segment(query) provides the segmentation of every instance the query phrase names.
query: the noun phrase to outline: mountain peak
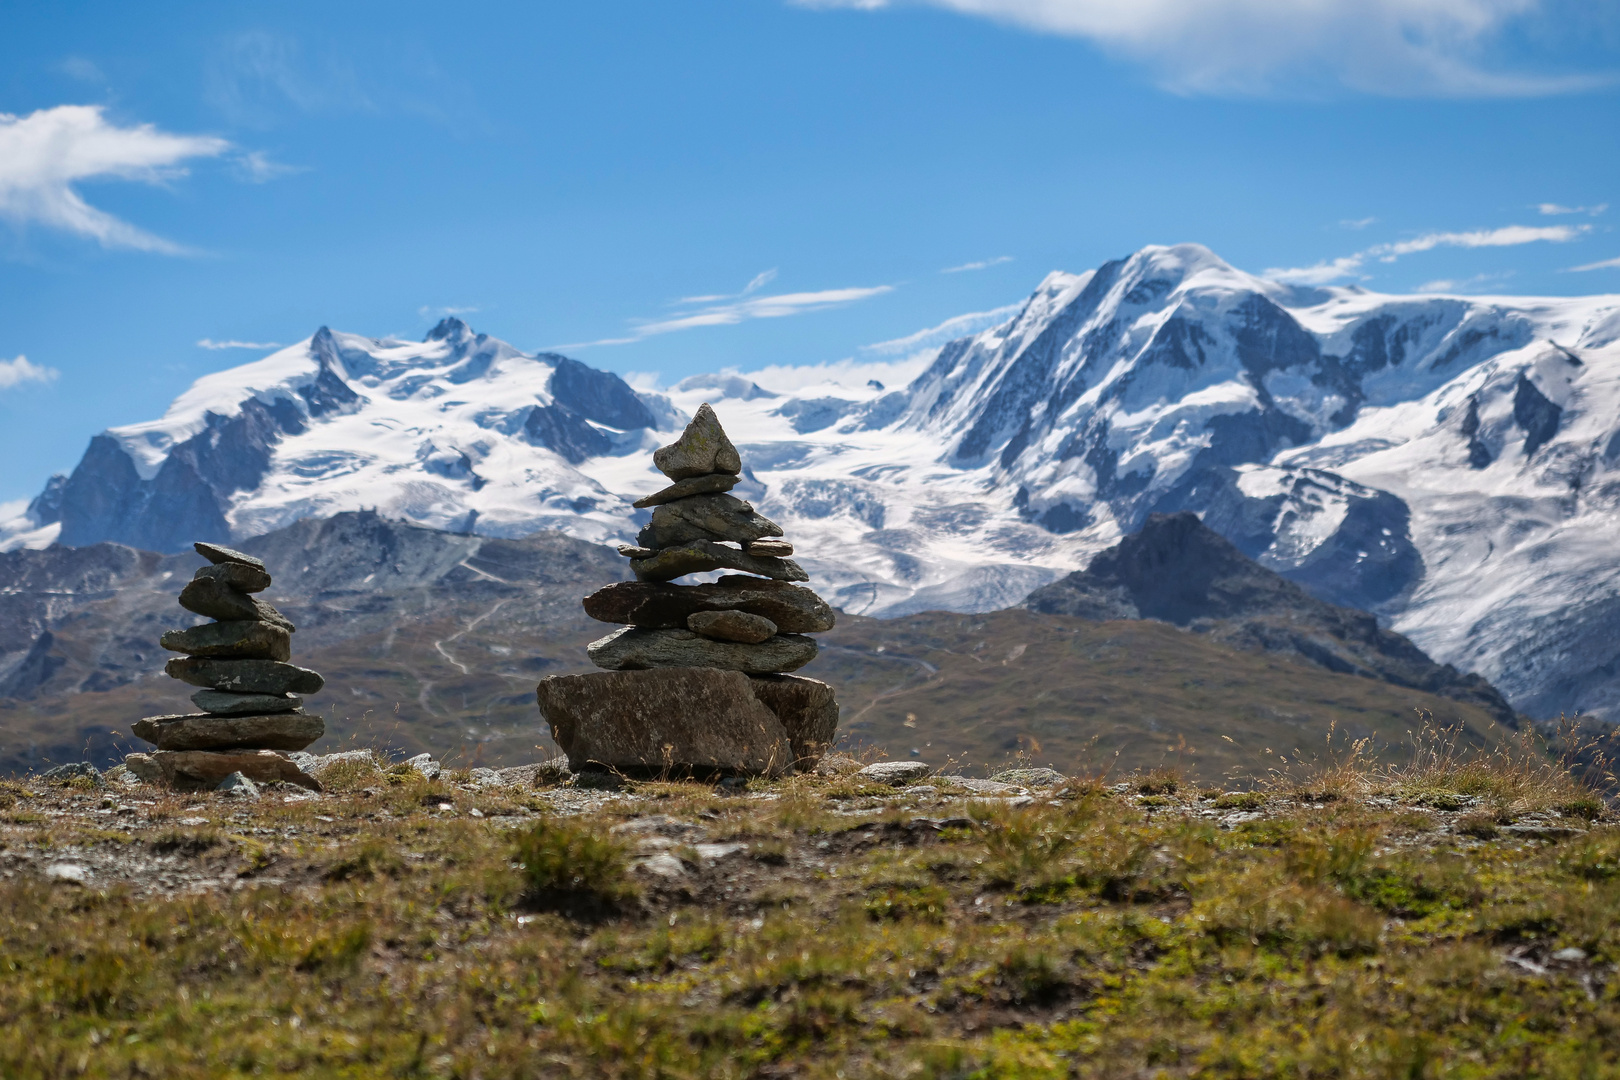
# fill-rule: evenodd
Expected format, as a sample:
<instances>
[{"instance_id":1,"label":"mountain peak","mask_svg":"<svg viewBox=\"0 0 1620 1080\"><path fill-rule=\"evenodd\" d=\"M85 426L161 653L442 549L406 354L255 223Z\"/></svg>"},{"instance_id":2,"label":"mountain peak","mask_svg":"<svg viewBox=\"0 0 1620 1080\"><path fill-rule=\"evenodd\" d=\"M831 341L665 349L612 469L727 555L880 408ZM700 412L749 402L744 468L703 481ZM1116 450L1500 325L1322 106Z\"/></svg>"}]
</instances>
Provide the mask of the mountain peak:
<instances>
[{"instance_id":1,"label":"mountain peak","mask_svg":"<svg viewBox=\"0 0 1620 1080\"><path fill-rule=\"evenodd\" d=\"M441 341L459 342L472 336L472 330L465 322L454 316L446 316L428 332L424 338L424 342Z\"/></svg>"}]
</instances>

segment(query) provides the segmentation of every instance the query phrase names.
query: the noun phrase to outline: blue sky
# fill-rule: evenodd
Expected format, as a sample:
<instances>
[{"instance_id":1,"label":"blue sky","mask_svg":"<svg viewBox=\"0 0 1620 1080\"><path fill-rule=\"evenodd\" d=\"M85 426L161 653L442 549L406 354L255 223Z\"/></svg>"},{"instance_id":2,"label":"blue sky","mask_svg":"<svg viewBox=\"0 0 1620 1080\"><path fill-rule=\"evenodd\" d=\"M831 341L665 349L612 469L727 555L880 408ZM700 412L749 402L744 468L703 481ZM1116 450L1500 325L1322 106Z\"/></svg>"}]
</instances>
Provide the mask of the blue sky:
<instances>
[{"instance_id":1,"label":"blue sky","mask_svg":"<svg viewBox=\"0 0 1620 1080\"><path fill-rule=\"evenodd\" d=\"M292 343L320 327L418 337L447 310L525 349L559 347L599 367L676 378L702 370L836 360L962 314L1018 302L1050 269L1082 270L1150 243L1203 242L1242 269L1379 289L1561 294L1620 290L1620 3L1531 0L825 0L607 0L592 4L305 4L0 4L0 461L0 501L32 495L52 471L69 471L96 430L155 417L196 377L261 355L198 343Z\"/></svg>"}]
</instances>

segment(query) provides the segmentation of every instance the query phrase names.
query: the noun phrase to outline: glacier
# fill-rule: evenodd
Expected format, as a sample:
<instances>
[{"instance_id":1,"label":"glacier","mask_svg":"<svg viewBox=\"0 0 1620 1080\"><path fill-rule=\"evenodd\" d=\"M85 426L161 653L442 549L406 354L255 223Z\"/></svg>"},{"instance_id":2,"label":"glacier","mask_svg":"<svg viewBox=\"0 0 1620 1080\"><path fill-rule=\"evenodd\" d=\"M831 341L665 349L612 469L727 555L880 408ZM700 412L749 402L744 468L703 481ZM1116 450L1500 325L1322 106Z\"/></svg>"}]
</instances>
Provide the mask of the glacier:
<instances>
[{"instance_id":1,"label":"glacier","mask_svg":"<svg viewBox=\"0 0 1620 1080\"><path fill-rule=\"evenodd\" d=\"M200 379L160 419L97 434L72 475L53 478L29 505L0 507L0 549L113 540L164 552L198 539L241 540L303 519L360 508L450 531L512 537L551 527L594 542L629 542L647 516L629 504L662 484L647 455L708 400L742 450L747 476L739 491L785 527L822 592L844 611L887 617L925 610L984 611L1009 606L1133 532L1150 513L1190 510L1248 554L1329 602L1368 609L1441 662L1483 675L1532 716L1577 712L1620 720L1620 297L1532 298L1378 294L1358 287L1300 288L1238 271L1201 245L1154 246L1081 274L1054 272L1005 320L901 362L718 373L640 389L561 354L525 352L447 318L418 343L325 330L269 357Z\"/></svg>"}]
</instances>

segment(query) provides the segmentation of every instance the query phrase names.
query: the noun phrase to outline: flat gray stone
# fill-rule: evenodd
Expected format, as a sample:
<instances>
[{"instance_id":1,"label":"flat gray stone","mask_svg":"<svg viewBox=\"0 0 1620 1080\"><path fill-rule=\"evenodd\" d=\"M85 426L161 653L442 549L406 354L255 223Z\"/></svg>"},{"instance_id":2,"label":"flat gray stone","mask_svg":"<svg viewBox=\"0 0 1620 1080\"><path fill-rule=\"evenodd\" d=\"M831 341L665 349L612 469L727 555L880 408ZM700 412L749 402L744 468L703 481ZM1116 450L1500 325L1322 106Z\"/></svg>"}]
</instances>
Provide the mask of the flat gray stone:
<instances>
[{"instance_id":1,"label":"flat gray stone","mask_svg":"<svg viewBox=\"0 0 1620 1080\"><path fill-rule=\"evenodd\" d=\"M145 718L132 725L133 734L163 750L187 751L241 748L298 751L318 740L325 732L324 721L320 716L299 712L281 712L272 714L247 716L222 716L205 713L161 716ZM145 779L139 768L127 758L125 763Z\"/></svg>"},{"instance_id":2,"label":"flat gray stone","mask_svg":"<svg viewBox=\"0 0 1620 1080\"><path fill-rule=\"evenodd\" d=\"M740 455L725 433L713 409L705 402L699 408L680 438L674 443L659 449L654 453L654 465L667 476L676 481L713 473L739 474L741 470Z\"/></svg>"},{"instance_id":3,"label":"flat gray stone","mask_svg":"<svg viewBox=\"0 0 1620 1080\"><path fill-rule=\"evenodd\" d=\"M1062 774L1050 768L1039 767L1037 768L1022 768L1006 770L994 774L993 780L1026 787L1051 787L1065 783L1066 779Z\"/></svg>"},{"instance_id":4,"label":"flat gray stone","mask_svg":"<svg viewBox=\"0 0 1620 1080\"><path fill-rule=\"evenodd\" d=\"M778 557L790 556L795 552L792 543L778 537L768 537L751 541L743 545L744 552L751 555Z\"/></svg>"},{"instance_id":5,"label":"flat gray stone","mask_svg":"<svg viewBox=\"0 0 1620 1080\"><path fill-rule=\"evenodd\" d=\"M217 785L216 790L235 798L254 800L258 799L261 794L259 787L250 779L239 772L234 772L227 776Z\"/></svg>"},{"instance_id":6,"label":"flat gray stone","mask_svg":"<svg viewBox=\"0 0 1620 1080\"><path fill-rule=\"evenodd\" d=\"M593 771L644 777L652 776L781 775L792 767L793 750L787 732L775 714L757 698L747 677L739 672L700 668L666 668L642 671L614 671L547 677L537 686L537 703L555 741L567 754L571 770L580 775Z\"/></svg>"},{"instance_id":7,"label":"flat gray stone","mask_svg":"<svg viewBox=\"0 0 1620 1080\"><path fill-rule=\"evenodd\" d=\"M815 633L833 629L837 613L810 589L788 583L729 574L713 584L690 585L655 582L617 582L588 595L582 603L587 614L600 621L656 629L686 629L689 616L700 611L743 611L770 619L782 633Z\"/></svg>"},{"instance_id":8,"label":"flat gray stone","mask_svg":"<svg viewBox=\"0 0 1620 1080\"><path fill-rule=\"evenodd\" d=\"M662 550L650 558L632 560L631 569L640 581L667 581L687 574L726 569L738 570L781 581L806 581L809 576L798 564L788 559L754 556L712 541L696 540L679 546Z\"/></svg>"},{"instance_id":9,"label":"flat gray stone","mask_svg":"<svg viewBox=\"0 0 1620 1080\"><path fill-rule=\"evenodd\" d=\"M214 657L265 659L286 662L290 657L290 635L284 628L257 621L228 621L200 625L184 630L169 631L161 636L160 643L163 648L191 655Z\"/></svg>"},{"instance_id":10,"label":"flat gray stone","mask_svg":"<svg viewBox=\"0 0 1620 1080\"><path fill-rule=\"evenodd\" d=\"M442 771L442 764L429 753L421 753L407 760L405 764L419 773L429 780L437 779Z\"/></svg>"},{"instance_id":11,"label":"flat gray stone","mask_svg":"<svg viewBox=\"0 0 1620 1080\"><path fill-rule=\"evenodd\" d=\"M142 783L158 783L163 781L164 775L161 769L149 754L143 753L133 753L126 755L123 765Z\"/></svg>"},{"instance_id":12,"label":"flat gray stone","mask_svg":"<svg viewBox=\"0 0 1620 1080\"><path fill-rule=\"evenodd\" d=\"M930 766L920 761L886 761L871 763L858 771L857 775L870 781L898 786L903 786L927 776L930 771Z\"/></svg>"},{"instance_id":13,"label":"flat gray stone","mask_svg":"<svg viewBox=\"0 0 1620 1080\"><path fill-rule=\"evenodd\" d=\"M595 665L610 670L634 670L660 668L712 668L755 674L790 672L815 659L818 647L813 639L805 636L779 634L765 642L754 644L714 641L685 630L651 630L627 627L587 645L587 654Z\"/></svg>"},{"instance_id":14,"label":"flat gray stone","mask_svg":"<svg viewBox=\"0 0 1620 1080\"><path fill-rule=\"evenodd\" d=\"M224 621L259 621L278 626L292 633L295 629L294 625L273 606L250 595L215 577L195 578L182 589L177 600L183 608L206 617Z\"/></svg>"},{"instance_id":15,"label":"flat gray stone","mask_svg":"<svg viewBox=\"0 0 1620 1080\"><path fill-rule=\"evenodd\" d=\"M319 692L324 687L324 678L317 672L290 664L268 660L219 659L204 657L177 657L169 659L164 669L168 675L191 685L238 693L283 694L288 693L311 694Z\"/></svg>"},{"instance_id":16,"label":"flat gray stone","mask_svg":"<svg viewBox=\"0 0 1620 1080\"><path fill-rule=\"evenodd\" d=\"M271 585L272 581L271 575L262 568L236 563L223 563L200 568L195 572L193 580L213 580L245 593L254 593L263 591Z\"/></svg>"},{"instance_id":17,"label":"flat gray stone","mask_svg":"<svg viewBox=\"0 0 1620 1080\"><path fill-rule=\"evenodd\" d=\"M303 703L302 698L296 695L284 694L280 695L251 693L241 693L209 689L203 689L192 695L191 701L204 712L221 716L251 715L287 712L299 709Z\"/></svg>"},{"instance_id":18,"label":"flat gray stone","mask_svg":"<svg viewBox=\"0 0 1620 1080\"><path fill-rule=\"evenodd\" d=\"M150 756L162 770L165 781L172 786L187 790L211 790L233 772L239 772L248 778L263 783L277 781L289 782L314 791L322 790L320 783L300 770L286 757L270 749L229 751L155 751Z\"/></svg>"},{"instance_id":19,"label":"flat gray stone","mask_svg":"<svg viewBox=\"0 0 1620 1080\"><path fill-rule=\"evenodd\" d=\"M652 494L635 501L633 507L643 509L654 507L693 495L729 491L740 482L741 476L729 473L711 473L681 480Z\"/></svg>"},{"instance_id":20,"label":"flat gray stone","mask_svg":"<svg viewBox=\"0 0 1620 1080\"><path fill-rule=\"evenodd\" d=\"M194 547L197 552L214 564L232 563L247 566L261 570L266 570L266 565L263 561L245 553L220 545L204 542L195 542Z\"/></svg>"},{"instance_id":21,"label":"flat gray stone","mask_svg":"<svg viewBox=\"0 0 1620 1080\"><path fill-rule=\"evenodd\" d=\"M840 710L832 686L818 680L788 674L774 674L749 677L750 687L757 698L776 715L788 734L793 752L795 768L804 773L815 769L835 739Z\"/></svg>"},{"instance_id":22,"label":"flat gray stone","mask_svg":"<svg viewBox=\"0 0 1620 1080\"><path fill-rule=\"evenodd\" d=\"M637 541L641 546L659 550L698 540L745 542L782 535L783 531L779 525L757 513L751 504L728 494L694 495L664 504L656 508L649 523L639 533Z\"/></svg>"},{"instance_id":23,"label":"flat gray stone","mask_svg":"<svg viewBox=\"0 0 1620 1080\"><path fill-rule=\"evenodd\" d=\"M766 641L775 635L778 629L775 623L765 617L740 611L695 612L687 618L687 628L703 637L720 641L754 644Z\"/></svg>"}]
</instances>

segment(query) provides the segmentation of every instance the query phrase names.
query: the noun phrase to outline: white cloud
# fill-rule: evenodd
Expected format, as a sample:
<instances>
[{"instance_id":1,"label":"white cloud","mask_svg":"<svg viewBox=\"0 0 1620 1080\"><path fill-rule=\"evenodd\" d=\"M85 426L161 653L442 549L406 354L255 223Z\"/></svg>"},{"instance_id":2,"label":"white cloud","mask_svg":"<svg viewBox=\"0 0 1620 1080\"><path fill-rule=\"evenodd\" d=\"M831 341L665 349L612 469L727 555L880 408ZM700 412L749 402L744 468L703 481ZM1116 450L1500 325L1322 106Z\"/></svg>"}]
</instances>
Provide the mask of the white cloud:
<instances>
[{"instance_id":1,"label":"white cloud","mask_svg":"<svg viewBox=\"0 0 1620 1080\"><path fill-rule=\"evenodd\" d=\"M1620 257L1615 258L1569 268L1570 272L1582 272L1603 269L1620 269Z\"/></svg>"},{"instance_id":2,"label":"white cloud","mask_svg":"<svg viewBox=\"0 0 1620 1080\"><path fill-rule=\"evenodd\" d=\"M1339 222L1340 226L1348 229L1357 230L1362 230L1373 224L1377 223L1379 219L1375 217L1367 217L1359 219L1344 219Z\"/></svg>"},{"instance_id":3,"label":"white cloud","mask_svg":"<svg viewBox=\"0 0 1620 1080\"><path fill-rule=\"evenodd\" d=\"M1594 216L1602 215L1608 208L1608 204L1604 203L1587 206L1571 207L1553 203L1543 203L1535 206L1539 213L1549 216L1579 214Z\"/></svg>"},{"instance_id":4,"label":"white cloud","mask_svg":"<svg viewBox=\"0 0 1620 1080\"><path fill-rule=\"evenodd\" d=\"M30 382L45 383L55 380L60 374L55 369L31 363L23 354L12 360L0 360L0 391Z\"/></svg>"},{"instance_id":5,"label":"white cloud","mask_svg":"<svg viewBox=\"0 0 1620 1080\"><path fill-rule=\"evenodd\" d=\"M754 297L752 292L775 277L775 270L755 276L742 293L710 296L695 296L682 299L675 305L694 308L667 318L635 321L628 336L550 346L555 349L583 348L591 346L629 344L662 334L702 327L729 325L760 319L787 317L846 305L893 291L893 286L857 287Z\"/></svg>"},{"instance_id":6,"label":"white cloud","mask_svg":"<svg viewBox=\"0 0 1620 1080\"><path fill-rule=\"evenodd\" d=\"M456 316L480 312L481 308L476 306L437 306L424 305L418 308L418 315L422 318Z\"/></svg>"},{"instance_id":7,"label":"white cloud","mask_svg":"<svg viewBox=\"0 0 1620 1080\"><path fill-rule=\"evenodd\" d=\"M1023 303L1014 303L983 312L968 313L950 318L935 326L923 329L906 336L860 347L862 352L892 355L897 354L909 354L922 350L936 348L951 340L975 334L1005 321L1021 309Z\"/></svg>"},{"instance_id":8,"label":"white cloud","mask_svg":"<svg viewBox=\"0 0 1620 1080\"><path fill-rule=\"evenodd\" d=\"M1335 85L1378 95L1467 97L1522 96L1575 91L1606 83L1607 79L1561 73L1549 76L1494 71L1478 60L1513 23L1540 15L1544 0L789 0L806 8L874 10L893 6L928 5L1042 32L1084 39L1151 66L1164 87L1182 93L1261 94L1293 89L1318 90Z\"/></svg>"},{"instance_id":9,"label":"white cloud","mask_svg":"<svg viewBox=\"0 0 1620 1080\"><path fill-rule=\"evenodd\" d=\"M224 139L168 134L148 124L122 128L108 122L101 107L64 105L36 111L24 117L0 113L0 215L18 225L35 223L89 237L106 246L175 254L183 252L178 245L144 231L86 203L73 186L76 182L96 178L115 178L155 184L186 174L181 163L191 158L219 156L230 147Z\"/></svg>"},{"instance_id":10,"label":"white cloud","mask_svg":"<svg viewBox=\"0 0 1620 1080\"><path fill-rule=\"evenodd\" d=\"M1476 248L1516 246L1536 242L1570 242L1591 231L1592 225L1563 225L1538 227L1515 225L1495 229L1460 232L1432 232L1406 240L1376 245L1354 254L1318 263L1307 268L1269 268L1263 275L1274 280L1293 284L1320 285L1359 273L1370 258L1389 264L1403 256L1444 247Z\"/></svg>"},{"instance_id":11,"label":"white cloud","mask_svg":"<svg viewBox=\"0 0 1620 1080\"><path fill-rule=\"evenodd\" d=\"M1484 286L1497 284L1513 276L1511 270L1506 272L1477 274L1465 279L1439 279L1424 283L1416 287L1415 292L1431 294L1446 293L1459 293L1475 291Z\"/></svg>"},{"instance_id":12,"label":"white cloud","mask_svg":"<svg viewBox=\"0 0 1620 1080\"><path fill-rule=\"evenodd\" d=\"M290 165L270 160L262 151L250 151L238 155L232 162L233 170L239 178L252 183L264 183L282 176L309 171L307 166Z\"/></svg>"},{"instance_id":13,"label":"white cloud","mask_svg":"<svg viewBox=\"0 0 1620 1080\"><path fill-rule=\"evenodd\" d=\"M234 340L215 341L204 337L196 343L198 347L211 350L243 349L269 350L282 348L281 343L267 342L253 342Z\"/></svg>"},{"instance_id":14,"label":"white cloud","mask_svg":"<svg viewBox=\"0 0 1620 1080\"><path fill-rule=\"evenodd\" d=\"M942 269L940 273L957 273L981 270L1015 261L1013 256L999 256L990 259L966 263L961 265Z\"/></svg>"}]
</instances>

